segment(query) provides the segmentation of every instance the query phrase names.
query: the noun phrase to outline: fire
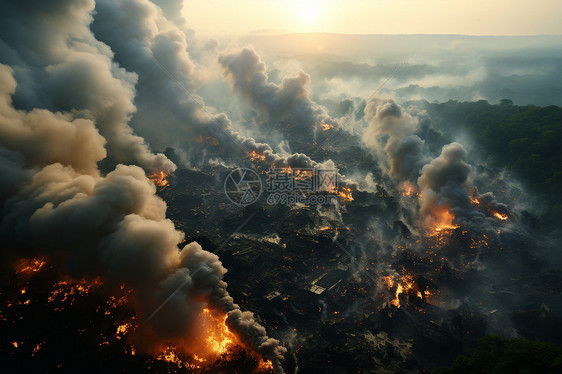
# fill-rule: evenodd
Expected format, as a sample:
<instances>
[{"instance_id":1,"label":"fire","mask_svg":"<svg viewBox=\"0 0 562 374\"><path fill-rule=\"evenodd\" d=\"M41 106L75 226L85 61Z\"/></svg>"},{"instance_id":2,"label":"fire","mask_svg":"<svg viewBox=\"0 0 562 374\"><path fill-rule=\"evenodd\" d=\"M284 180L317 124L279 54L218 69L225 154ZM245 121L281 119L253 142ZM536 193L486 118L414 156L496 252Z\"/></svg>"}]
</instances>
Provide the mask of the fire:
<instances>
[{"instance_id":1,"label":"fire","mask_svg":"<svg viewBox=\"0 0 562 374\"><path fill-rule=\"evenodd\" d=\"M386 284L388 289L391 289L394 285L394 278L393 280L392 276L382 276L383 280Z\"/></svg>"},{"instance_id":2,"label":"fire","mask_svg":"<svg viewBox=\"0 0 562 374\"><path fill-rule=\"evenodd\" d=\"M394 299L390 300L390 304L398 308L402 307L401 306L400 301L400 295L404 293L408 295L416 295L417 298L424 298L416 283L412 275L405 275L401 277L398 281L395 281L392 276L383 276L382 278L388 289L390 292L394 287L396 283L396 288L394 292Z\"/></svg>"},{"instance_id":3,"label":"fire","mask_svg":"<svg viewBox=\"0 0 562 374\"><path fill-rule=\"evenodd\" d=\"M480 203L478 199L476 197L472 196L470 198L473 204L478 206L479 204L480 206Z\"/></svg>"},{"instance_id":4,"label":"fire","mask_svg":"<svg viewBox=\"0 0 562 374\"><path fill-rule=\"evenodd\" d=\"M162 353L155 358L158 360L163 361L177 365L180 368L192 369L201 368L199 367L193 366L186 362L181 359L178 355L176 347L171 345L167 345Z\"/></svg>"},{"instance_id":5,"label":"fire","mask_svg":"<svg viewBox=\"0 0 562 374\"><path fill-rule=\"evenodd\" d=\"M116 335L115 335L117 339L121 339L122 337L128 333L133 326L132 323L125 323L123 324L118 326L117 328Z\"/></svg>"},{"instance_id":6,"label":"fire","mask_svg":"<svg viewBox=\"0 0 562 374\"><path fill-rule=\"evenodd\" d=\"M447 207L435 209L433 213L433 218L429 221L431 222L430 226L436 234L440 233L444 231L453 230L459 228L460 226L453 223L455 216L451 213L449 211Z\"/></svg>"},{"instance_id":7,"label":"fire","mask_svg":"<svg viewBox=\"0 0 562 374\"><path fill-rule=\"evenodd\" d=\"M348 188L342 187L337 193L338 196L342 198L344 202L350 202L354 200L353 195L352 197L352 192L351 188Z\"/></svg>"},{"instance_id":8,"label":"fire","mask_svg":"<svg viewBox=\"0 0 562 374\"><path fill-rule=\"evenodd\" d=\"M259 370L268 372L273 371L273 363L269 360L265 360L267 361L261 361L258 367Z\"/></svg>"},{"instance_id":9,"label":"fire","mask_svg":"<svg viewBox=\"0 0 562 374\"><path fill-rule=\"evenodd\" d=\"M304 169L294 169L293 174L293 178L296 180L310 180L313 178L313 174L314 174L312 170Z\"/></svg>"},{"instance_id":10,"label":"fire","mask_svg":"<svg viewBox=\"0 0 562 374\"><path fill-rule=\"evenodd\" d=\"M419 195L418 189L411 183L406 181L402 183L401 183L399 187L399 191L400 190L402 195L405 196L410 196Z\"/></svg>"},{"instance_id":11,"label":"fire","mask_svg":"<svg viewBox=\"0 0 562 374\"><path fill-rule=\"evenodd\" d=\"M62 303L68 302L71 306L72 305L77 296L89 294L92 288L100 287L102 283L100 279L97 278L93 280L82 279L80 280L69 279L60 281L54 285L52 290L47 300L48 303L52 303L55 301ZM59 307L64 309L64 306Z\"/></svg>"},{"instance_id":12,"label":"fire","mask_svg":"<svg viewBox=\"0 0 562 374\"><path fill-rule=\"evenodd\" d=\"M248 152L247 154L250 158L251 161L265 161L266 157L264 154L259 153L255 151L250 151L252 152Z\"/></svg>"},{"instance_id":13,"label":"fire","mask_svg":"<svg viewBox=\"0 0 562 374\"><path fill-rule=\"evenodd\" d=\"M148 177L156 186L161 187L165 187L169 186L169 183L167 179L170 175L170 173L168 172L161 171L156 173L149 176Z\"/></svg>"},{"instance_id":14,"label":"fire","mask_svg":"<svg viewBox=\"0 0 562 374\"><path fill-rule=\"evenodd\" d=\"M331 124L329 124L323 122L319 124L321 125L320 126L322 130L323 131L327 131L332 129L335 127Z\"/></svg>"},{"instance_id":15,"label":"fire","mask_svg":"<svg viewBox=\"0 0 562 374\"><path fill-rule=\"evenodd\" d=\"M201 338L189 343L186 342L172 343L165 344L160 352L156 354L157 360L164 361L174 364L181 368L194 369L199 369L203 366L214 363L217 358L228 354L231 349L238 344L234 335L226 325L226 315L222 315L207 308L203 308L201 315ZM131 326L128 324L118 326L118 333L129 330Z\"/></svg>"},{"instance_id":16,"label":"fire","mask_svg":"<svg viewBox=\"0 0 562 374\"><path fill-rule=\"evenodd\" d=\"M46 263L45 259L39 258L32 259L24 259L20 260L16 268L16 274L30 274L35 273L40 271Z\"/></svg>"},{"instance_id":17,"label":"fire","mask_svg":"<svg viewBox=\"0 0 562 374\"><path fill-rule=\"evenodd\" d=\"M498 212L494 212L494 217L498 218L500 220L504 221L508 220L508 216L507 214L503 214Z\"/></svg>"},{"instance_id":18,"label":"fire","mask_svg":"<svg viewBox=\"0 0 562 374\"><path fill-rule=\"evenodd\" d=\"M226 320L227 316L225 315L221 318L215 315L206 307L203 311L203 316L207 322L206 334L207 336L206 342L209 348L217 355L221 355L227 352L230 347L236 344L235 336L228 328L226 325Z\"/></svg>"},{"instance_id":19,"label":"fire","mask_svg":"<svg viewBox=\"0 0 562 374\"><path fill-rule=\"evenodd\" d=\"M131 291L124 283L119 287L105 285L100 278L86 279L75 279L60 275L53 266L46 266L47 260L39 258L21 260L15 264L15 271L19 274L30 274L23 277L18 277L20 284L15 284L14 293L19 298L12 303L34 309L41 303L25 301L29 293L32 297L36 292L32 282L40 282L36 276L40 272L46 277L54 277L47 286L45 297L46 302L42 308L47 307L64 316L83 310L84 306L92 303L88 300L103 301L90 312L107 322L108 329L104 327L96 337L99 347L114 346L122 346L125 353L131 356L138 356L136 344L132 343L133 337L138 337L138 330L141 325L130 307ZM237 339L234 333L230 331L226 323L228 315L209 308L201 309L197 338L187 341L179 340L160 344L146 351L146 347L142 348L143 355L148 353L156 360L165 362L191 372L198 372L207 367L213 367L217 359L226 360L237 357L235 352L245 351L259 363L259 372L273 372L273 362L261 360L257 354L246 349ZM44 348L45 342L34 340L29 343L12 336L8 341L12 349L21 349L27 346L32 357ZM108 290L114 295L106 299ZM9 302L8 309L13 304ZM82 330L78 331L82 335Z\"/></svg>"}]
</instances>

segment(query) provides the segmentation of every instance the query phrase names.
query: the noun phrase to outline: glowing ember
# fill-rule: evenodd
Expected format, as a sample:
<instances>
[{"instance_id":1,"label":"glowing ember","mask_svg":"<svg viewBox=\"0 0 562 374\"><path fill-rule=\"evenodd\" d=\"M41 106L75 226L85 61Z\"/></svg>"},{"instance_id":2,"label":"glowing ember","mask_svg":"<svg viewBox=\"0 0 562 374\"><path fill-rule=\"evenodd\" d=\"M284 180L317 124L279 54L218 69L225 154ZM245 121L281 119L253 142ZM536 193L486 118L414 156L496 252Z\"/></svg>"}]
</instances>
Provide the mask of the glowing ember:
<instances>
[{"instance_id":1,"label":"glowing ember","mask_svg":"<svg viewBox=\"0 0 562 374\"><path fill-rule=\"evenodd\" d=\"M419 195L418 188L411 183L406 181L402 183L401 183L399 187L400 193L404 196L410 196Z\"/></svg>"},{"instance_id":2,"label":"glowing ember","mask_svg":"<svg viewBox=\"0 0 562 374\"><path fill-rule=\"evenodd\" d=\"M394 285L394 278L393 280L392 276L382 276L383 280L387 286L388 289L391 289Z\"/></svg>"},{"instance_id":3,"label":"glowing ember","mask_svg":"<svg viewBox=\"0 0 562 374\"><path fill-rule=\"evenodd\" d=\"M400 301L400 295L404 293L408 295L415 295L419 298L422 298L422 293L420 292L416 283L412 275L403 275L401 279L395 282L392 276L386 276L382 277L382 278L390 292L393 288L396 283L396 288L394 292L394 299L390 301L390 304L398 308L402 307L401 306Z\"/></svg>"},{"instance_id":4,"label":"glowing ember","mask_svg":"<svg viewBox=\"0 0 562 374\"><path fill-rule=\"evenodd\" d=\"M75 300L76 296L88 295L93 287L99 287L103 284L98 278L90 281L85 279L79 280L68 279L56 283L47 300L48 303L52 303L55 301L62 303L66 302L71 306ZM65 306L61 306L60 308L56 308L55 310L59 310Z\"/></svg>"},{"instance_id":5,"label":"glowing ember","mask_svg":"<svg viewBox=\"0 0 562 374\"><path fill-rule=\"evenodd\" d=\"M157 186L160 187L165 187L169 186L169 181L168 183L167 177L171 174L163 171L160 171L160 172L153 174L147 177Z\"/></svg>"},{"instance_id":6,"label":"glowing ember","mask_svg":"<svg viewBox=\"0 0 562 374\"><path fill-rule=\"evenodd\" d=\"M21 274L23 273L30 274L38 272L42 269L46 262L45 260L40 258L35 258L37 259L22 259L17 266L16 271L17 274ZM22 292L22 294L24 293L26 292Z\"/></svg>"},{"instance_id":7,"label":"glowing ember","mask_svg":"<svg viewBox=\"0 0 562 374\"><path fill-rule=\"evenodd\" d=\"M500 220L504 221L508 220L508 215L497 212L494 212L494 217L498 218Z\"/></svg>"},{"instance_id":8,"label":"glowing ember","mask_svg":"<svg viewBox=\"0 0 562 374\"><path fill-rule=\"evenodd\" d=\"M353 195L352 197L352 192L351 188L348 188L342 187L337 193L338 196L342 198L344 202L350 202L354 200Z\"/></svg>"},{"instance_id":9,"label":"glowing ember","mask_svg":"<svg viewBox=\"0 0 562 374\"><path fill-rule=\"evenodd\" d=\"M176 347L172 346L167 346L164 352L158 356L157 355L157 360L164 361L170 363L176 364L180 368L186 366L184 367L190 368L189 364L186 363L179 358L177 353L176 351Z\"/></svg>"},{"instance_id":10,"label":"glowing ember","mask_svg":"<svg viewBox=\"0 0 562 374\"><path fill-rule=\"evenodd\" d=\"M271 361L269 360L265 360L267 361L261 361L258 367L258 369L265 371L273 371L273 365Z\"/></svg>"},{"instance_id":11,"label":"glowing ember","mask_svg":"<svg viewBox=\"0 0 562 374\"><path fill-rule=\"evenodd\" d=\"M293 172L293 178L296 180L312 180L314 174L312 170L304 169L294 169Z\"/></svg>"},{"instance_id":12,"label":"glowing ember","mask_svg":"<svg viewBox=\"0 0 562 374\"><path fill-rule=\"evenodd\" d=\"M133 327L131 323L127 323L120 325L117 327L116 336L117 339L120 339L129 332L129 330Z\"/></svg>"},{"instance_id":13,"label":"glowing ember","mask_svg":"<svg viewBox=\"0 0 562 374\"><path fill-rule=\"evenodd\" d=\"M436 234L456 229L460 227L459 225L453 224L455 217L452 213L450 213L447 207L442 208L434 210L432 219L430 221L430 226Z\"/></svg>"},{"instance_id":14,"label":"glowing ember","mask_svg":"<svg viewBox=\"0 0 562 374\"><path fill-rule=\"evenodd\" d=\"M323 131L327 131L333 129L334 127L333 125L322 122L321 124L320 122L320 126L322 130Z\"/></svg>"},{"instance_id":15,"label":"glowing ember","mask_svg":"<svg viewBox=\"0 0 562 374\"><path fill-rule=\"evenodd\" d=\"M250 158L251 161L265 161L266 157L264 154L261 154L255 151L250 151L252 152L248 152L247 154Z\"/></svg>"}]
</instances>

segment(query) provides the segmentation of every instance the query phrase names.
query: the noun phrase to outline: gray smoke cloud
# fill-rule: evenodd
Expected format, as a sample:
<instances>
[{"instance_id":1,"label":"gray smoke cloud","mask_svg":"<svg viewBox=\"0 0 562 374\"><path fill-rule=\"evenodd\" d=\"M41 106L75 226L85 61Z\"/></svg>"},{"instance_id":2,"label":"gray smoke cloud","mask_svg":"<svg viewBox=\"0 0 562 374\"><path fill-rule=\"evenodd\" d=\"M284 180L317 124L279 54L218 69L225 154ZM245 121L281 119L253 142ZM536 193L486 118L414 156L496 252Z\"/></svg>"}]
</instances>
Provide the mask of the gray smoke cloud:
<instances>
[{"instance_id":1,"label":"gray smoke cloud","mask_svg":"<svg viewBox=\"0 0 562 374\"><path fill-rule=\"evenodd\" d=\"M102 275L110 283L124 282L135 290L139 305L139 315L146 317L163 305L149 322L158 339L197 340L197 317L206 306L226 314L226 322L246 345L272 362L278 372L282 372L281 361L286 350L277 340L268 338L265 330L250 313L242 312L229 295L223 277L226 271L217 257L192 242L179 251L177 245L185 238L166 217L166 203L156 195L156 189L144 171L174 170L176 166L163 155L151 153L143 138L134 134L129 124L132 116L141 124L140 116L150 113L159 103L170 102L163 110L172 109L176 120L184 115L183 128L194 128L220 138L226 153L237 147L246 147L258 150L276 161L282 160L268 147L230 131L226 115L211 115L196 102L187 99L185 94L171 100L177 92L163 73L139 51L154 55L190 88L198 86L196 72L185 50L185 35L164 18L160 9L147 1L95 2L89 0L75 1L40 2L30 1L0 3L2 14L0 54L5 65L0 65L0 158L8 180L0 191L0 235L3 239L5 255L61 255L68 259L69 271L74 276ZM95 15L103 30L113 24L124 24L112 33L126 33L109 46L95 37L89 27ZM167 118L157 111L143 123L160 133L169 130L177 139L176 127L165 128ZM141 165L120 165L106 175L101 175L96 164L106 157L106 149L114 160ZM130 21L111 19L103 7L124 6L110 11L126 10ZM195 134L190 129L178 135ZM218 131L212 127L218 124L223 127ZM114 61L114 52L121 57Z\"/></svg>"},{"instance_id":2,"label":"gray smoke cloud","mask_svg":"<svg viewBox=\"0 0 562 374\"><path fill-rule=\"evenodd\" d=\"M97 174L97 162L106 157L105 145L106 141L99 133L93 122L87 119L77 118L71 114L54 113L43 109L34 109L30 113L13 108L12 97L16 91L17 84L13 76L13 69L5 65L0 65L0 145L6 149L19 151L27 166L45 166L55 162L59 162L71 166L77 171L89 174Z\"/></svg>"},{"instance_id":3,"label":"gray smoke cloud","mask_svg":"<svg viewBox=\"0 0 562 374\"><path fill-rule=\"evenodd\" d=\"M254 50L248 47L238 51L226 52L219 56L219 62L224 69L231 82L233 91L241 94L248 99L252 106L266 114L269 127L279 131L283 128L283 133L292 133L293 136L298 135L312 136L321 123L336 126L336 122L330 118L325 109L311 100L309 90L310 76L302 71L291 77L284 77L280 84L270 82L265 64Z\"/></svg>"},{"instance_id":4,"label":"gray smoke cloud","mask_svg":"<svg viewBox=\"0 0 562 374\"><path fill-rule=\"evenodd\" d=\"M436 207L443 207L453 210L466 210L470 209L471 203L467 190L469 176L472 170L471 166L465 162L468 153L460 143L452 143L444 147L439 156L423 167L422 174L417 181L421 189L422 197L421 214L433 214L432 210Z\"/></svg>"},{"instance_id":5,"label":"gray smoke cloud","mask_svg":"<svg viewBox=\"0 0 562 374\"><path fill-rule=\"evenodd\" d=\"M364 143L379 156L382 156L380 149L382 145L388 161L388 174L394 182L411 181L416 181L422 168L429 160L426 154L425 143L416 133L427 129L429 120L425 112L418 112L414 117L391 99L382 99L371 96L365 109L365 116L369 124L363 136Z\"/></svg>"},{"instance_id":6,"label":"gray smoke cloud","mask_svg":"<svg viewBox=\"0 0 562 374\"><path fill-rule=\"evenodd\" d=\"M176 166L162 154L153 154L142 138L135 135L128 123L131 115L135 110L133 102L137 77L116 65L112 59L112 52L107 46L95 39L88 26L92 20L93 0L44 2L32 0L6 1L1 3L0 50L1 62L14 68L16 77L21 85L14 97L14 104L25 109L42 108L57 111L79 112L82 117L94 120L100 133L107 141L107 148L112 157L119 162L134 162L152 172L162 170L174 170Z\"/></svg>"},{"instance_id":7,"label":"gray smoke cloud","mask_svg":"<svg viewBox=\"0 0 562 374\"><path fill-rule=\"evenodd\" d=\"M430 224L438 222L445 212L451 213L455 217L454 222L476 232L484 232L490 237L498 237L493 225L494 221L489 215L498 212L505 214L509 213L508 208L505 204L498 203L492 193L479 194L477 190L471 183L473 168L467 162L468 153L461 144L454 142L443 147L441 154L423 167L422 173L417 182L421 190L421 200L420 215ZM474 191L475 196L480 200L479 206L474 206L468 191Z\"/></svg>"}]
</instances>

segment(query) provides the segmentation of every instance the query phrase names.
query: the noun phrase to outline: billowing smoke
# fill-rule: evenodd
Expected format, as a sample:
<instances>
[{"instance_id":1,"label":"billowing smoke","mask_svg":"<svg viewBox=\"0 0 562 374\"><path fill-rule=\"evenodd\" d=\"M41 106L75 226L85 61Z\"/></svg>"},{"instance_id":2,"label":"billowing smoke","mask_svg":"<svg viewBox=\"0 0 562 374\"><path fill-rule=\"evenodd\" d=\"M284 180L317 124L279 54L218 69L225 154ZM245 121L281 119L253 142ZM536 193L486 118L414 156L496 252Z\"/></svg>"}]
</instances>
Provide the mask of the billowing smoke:
<instances>
[{"instance_id":1,"label":"billowing smoke","mask_svg":"<svg viewBox=\"0 0 562 374\"><path fill-rule=\"evenodd\" d=\"M330 118L325 109L311 100L309 90L310 76L302 71L292 77L285 77L279 85L269 81L265 64L253 49L245 48L239 51L224 53L219 57L219 62L223 67L230 78L233 90L245 96L253 106L266 114L268 123L271 129L276 129L286 135L301 136L312 136L315 130L322 124L333 126L337 124Z\"/></svg>"},{"instance_id":2,"label":"billowing smoke","mask_svg":"<svg viewBox=\"0 0 562 374\"><path fill-rule=\"evenodd\" d=\"M251 313L242 312L229 295L223 277L226 272L216 255L207 252L194 242L179 250L177 246L185 238L166 217L166 203L156 195L156 189L144 172L175 170L175 165L163 155L151 153L144 139L134 134L129 121L158 107L149 97L170 103L177 119L186 113L184 127L196 126L216 136L223 130L222 144L253 147L277 159L269 147L232 133L225 115L210 115L197 101L189 100L184 95L174 100L173 82L148 95L162 80L162 71L145 57L139 51L156 55L186 82L194 77L193 68L185 53L184 36L162 17L161 10L145 0L115 2L126 7L130 17L129 30L110 30L116 34L124 33L129 45L118 51L120 66L113 59L113 51L89 30L95 3L91 0L46 2L31 1L5 2L0 5L2 21L0 28L2 62L10 65L0 65L0 158L6 181L0 192L0 235L4 244L4 256L52 255L66 259L69 273L78 277L102 275L108 283L125 283L135 291L140 317L147 318L157 311L149 321L157 340L172 339L192 343L197 341L198 317L206 306L227 315L226 323L243 343L272 362L277 371L282 371L280 363L286 350L278 341L267 337L265 329L256 322ZM113 160L143 166L119 165L105 176L98 170L97 163L106 157L106 149ZM150 116L148 125L161 131L167 117ZM96 20L110 15L102 7L115 5L101 1ZM152 22L135 23L143 16ZM222 124L221 131L207 129ZM137 81L140 100L135 98ZM152 48L145 51L145 41Z\"/></svg>"},{"instance_id":3,"label":"billowing smoke","mask_svg":"<svg viewBox=\"0 0 562 374\"><path fill-rule=\"evenodd\" d=\"M420 112L414 117L393 101L389 99L386 100L372 97L368 102L364 112L369 125L363 136L364 143L379 156L383 155L379 151L381 143L386 142L384 148L388 161L389 175L394 182L416 181L423 166L429 161L424 148L424 142L416 133L427 128L428 120L425 112Z\"/></svg>"},{"instance_id":4,"label":"billowing smoke","mask_svg":"<svg viewBox=\"0 0 562 374\"><path fill-rule=\"evenodd\" d=\"M491 237L496 236L496 232L489 224L494 221L489 216L497 212L508 214L508 207L496 202L493 193L479 194L476 188L472 186L472 168L467 162L467 152L460 143L452 143L444 146L440 155L436 159L432 157L422 138L430 132L431 120L426 112L412 106L406 110L390 99L371 97L365 109L365 117L369 124L363 136L363 141L379 160L386 160L388 167L383 163L382 167L399 190L407 190L411 193L420 192L420 214L426 227L431 229L454 228L459 225L481 232L485 232ZM415 218L419 213L406 201L407 208ZM471 197L481 202L475 207Z\"/></svg>"},{"instance_id":5,"label":"billowing smoke","mask_svg":"<svg viewBox=\"0 0 562 374\"><path fill-rule=\"evenodd\" d=\"M94 0L68 1L59 1L47 4L40 1L26 0L22 1L6 1L0 4L1 16L0 37L3 42L0 46L1 62L14 68L16 77L21 86L14 95L15 106L28 109L44 108L54 111L64 111L79 113L81 117L95 121L100 133L107 141L107 148L112 158L119 162L133 162L152 172L162 170L174 170L176 166L162 154L153 155L142 138L133 134L128 122L135 109L133 102L137 77L113 63L111 50L105 45L96 40L89 28Z\"/></svg>"},{"instance_id":6,"label":"billowing smoke","mask_svg":"<svg viewBox=\"0 0 562 374\"><path fill-rule=\"evenodd\" d=\"M468 179L472 169L470 165L465 162L467 152L461 144L457 143L452 143L444 147L440 156L434 159L428 164L423 167L422 174L418 180L418 184L421 189L422 198L421 209L421 215L434 219L440 215L437 211L450 210L456 213L460 213L471 209L471 201L467 192L467 187Z\"/></svg>"}]
</instances>

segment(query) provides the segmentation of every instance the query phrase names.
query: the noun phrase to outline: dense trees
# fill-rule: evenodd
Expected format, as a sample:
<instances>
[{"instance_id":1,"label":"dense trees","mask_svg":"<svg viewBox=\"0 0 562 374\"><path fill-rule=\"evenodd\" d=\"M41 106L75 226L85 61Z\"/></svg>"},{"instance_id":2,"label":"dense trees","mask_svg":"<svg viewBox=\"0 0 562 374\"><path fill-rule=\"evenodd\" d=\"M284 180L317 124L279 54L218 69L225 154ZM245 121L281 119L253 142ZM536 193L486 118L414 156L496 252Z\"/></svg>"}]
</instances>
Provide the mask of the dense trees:
<instances>
[{"instance_id":1,"label":"dense trees","mask_svg":"<svg viewBox=\"0 0 562 374\"><path fill-rule=\"evenodd\" d=\"M456 358L452 367L434 369L433 374L480 374L484 373L493 374L529 374L533 373L548 374L562 373L562 347L546 343L516 339L507 340L498 337L486 336L479 341L475 349L468 355L462 355Z\"/></svg>"},{"instance_id":2,"label":"dense trees","mask_svg":"<svg viewBox=\"0 0 562 374\"><path fill-rule=\"evenodd\" d=\"M416 104L427 109L437 129L453 134L459 132L468 133L475 143L480 145L482 154L488 165L499 168L507 168L517 176L548 205L549 209L544 215L545 222L555 225L562 211L562 108L556 106L540 107L532 105L516 106L507 99L498 105L492 105L483 100L475 102L459 102L451 100L445 103L433 104L423 101Z\"/></svg>"}]
</instances>

